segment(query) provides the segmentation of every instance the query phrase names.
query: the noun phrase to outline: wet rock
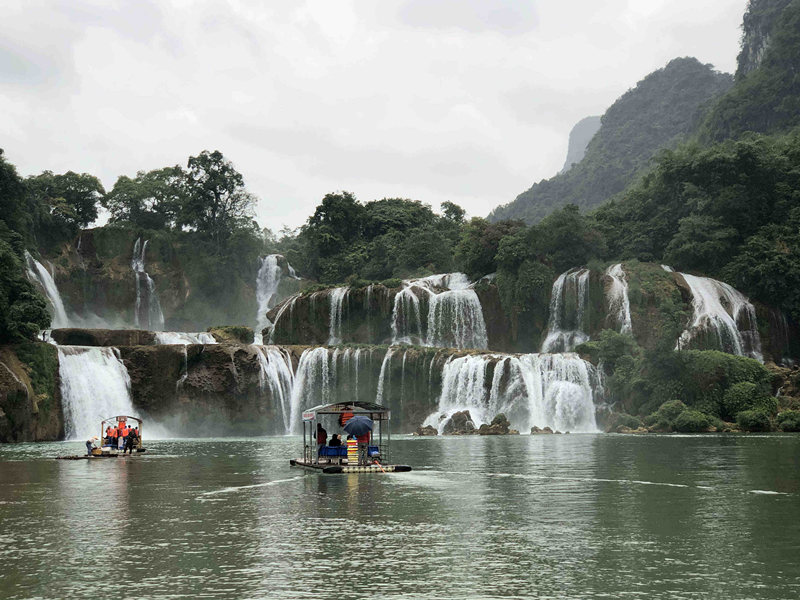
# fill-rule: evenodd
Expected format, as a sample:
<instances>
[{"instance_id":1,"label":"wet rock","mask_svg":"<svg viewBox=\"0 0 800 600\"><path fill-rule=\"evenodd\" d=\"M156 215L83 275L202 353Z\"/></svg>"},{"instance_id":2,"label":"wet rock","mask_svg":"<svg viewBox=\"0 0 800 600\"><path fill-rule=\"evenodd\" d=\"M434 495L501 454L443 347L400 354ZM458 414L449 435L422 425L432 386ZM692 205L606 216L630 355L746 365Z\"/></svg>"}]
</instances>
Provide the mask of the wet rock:
<instances>
[{"instance_id":1,"label":"wet rock","mask_svg":"<svg viewBox=\"0 0 800 600\"><path fill-rule=\"evenodd\" d=\"M218 326L209 328L208 330L218 343L225 344L253 344L254 340L254 334L252 328L244 326Z\"/></svg>"},{"instance_id":2,"label":"wet rock","mask_svg":"<svg viewBox=\"0 0 800 600\"><path fill-rule=\"evenodd\" d=\"M100 347L111 346L125 346L154 345L156 341L154 332L134 329L123 330L72 328L52 329L51 335L54 341L60 345L71 345Z\"/></svg>"},{"instance_id":3,"label":"wet rock","mask_svg":"<svg viewBox=\"0 0 800 600\"><path fill-rule=\"evenodd\" d=\"M645 434L650 432L646 427L631 428L623 425L619 425L615 430L616 433L627 434Z\"/></svg>"},{"instance_id":4,"label":"wet rock","mask_svg":"<svg viewBox=\"0 0 800 600\"><path fill-rule=\"evenodd\" d=\"M444 426L443 431L443 435L466 435L474 433L476 428L469 411L467 410L454 413Z\"/></svg>"},{"instance_id":5,"label":"wet rock","mask_svg":"<svg viewBox=\"0 0 800 600\"><path fill-rule=\"evenodd\" d=\"M482 424L477 433L480 435L508 435L510 432L510 423L504 414L500 412L492 421L490 425Z\"/></svg>"},{"instance_id":6,"label":"wet rock","mask_svg":"<svg viewBox=\"0 0 800 600\"><path fill-rule=\"evenodd\" d=\"M540 428L537 426L533 426L530 433L533 435L544 434L554 434L553 430L549 427Z\"/></svg>"},{"instance_id":7,"label":"wet rock","mask_svg":"<svg viewBox=\"0 0 800 600\"><path fill-rule=\"evenodd\" d=\"M437 436L438 434L437 429L429 425L425 426L420 426L413 435L420 436Z\"/></svg>"}]
</instances>

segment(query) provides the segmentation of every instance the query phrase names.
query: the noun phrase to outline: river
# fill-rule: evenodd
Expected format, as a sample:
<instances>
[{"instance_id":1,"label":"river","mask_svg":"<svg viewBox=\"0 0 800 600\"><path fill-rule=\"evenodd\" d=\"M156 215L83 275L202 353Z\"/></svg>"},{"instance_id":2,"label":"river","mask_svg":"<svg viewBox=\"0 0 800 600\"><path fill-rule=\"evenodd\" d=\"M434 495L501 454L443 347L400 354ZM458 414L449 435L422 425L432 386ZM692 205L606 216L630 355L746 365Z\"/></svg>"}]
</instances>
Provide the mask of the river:
<instances>
[{"instance_id":1,"label":"river","mask_svg":"<svg viewBox=\"0 0 800 600\"><path fill-rule=\"evenodd\" d=\"M394 460L416 467L410 474L325 476L288 467L288 458L298 453L299 437L148 441L148 454L122 460L55 461L55 455L82 452L82 442L0 445L0 593L2 598L379 598L646 598L795 599L800 597L800 436L776 435L637 436L577 434L538 436L422 438L393 439Z\"/></svg>"}]
</instances>

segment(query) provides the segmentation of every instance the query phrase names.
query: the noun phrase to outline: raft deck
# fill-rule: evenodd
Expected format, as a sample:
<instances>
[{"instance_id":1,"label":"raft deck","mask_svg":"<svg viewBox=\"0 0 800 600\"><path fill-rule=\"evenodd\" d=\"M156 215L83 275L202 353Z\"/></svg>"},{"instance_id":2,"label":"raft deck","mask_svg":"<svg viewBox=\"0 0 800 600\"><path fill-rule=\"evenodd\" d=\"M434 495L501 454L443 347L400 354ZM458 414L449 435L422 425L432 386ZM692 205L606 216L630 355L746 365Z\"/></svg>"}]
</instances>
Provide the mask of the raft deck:
<instances>
[{"instance_id":1,"label":"raft deck","mask_svg":"<svg viewBox=\"0 0 800 600\"><path fill-rule=\"evenodd\" d=\"M411 466L403 465L380 465L376 464L366 465L357 465L339 464L326 461L318 462L320 463L299 459L290 459L290 465L304 468L328 474L355 473L371 473L384 474L402 472L408 472L412 470Z\"/></svg>"}]
</instances>

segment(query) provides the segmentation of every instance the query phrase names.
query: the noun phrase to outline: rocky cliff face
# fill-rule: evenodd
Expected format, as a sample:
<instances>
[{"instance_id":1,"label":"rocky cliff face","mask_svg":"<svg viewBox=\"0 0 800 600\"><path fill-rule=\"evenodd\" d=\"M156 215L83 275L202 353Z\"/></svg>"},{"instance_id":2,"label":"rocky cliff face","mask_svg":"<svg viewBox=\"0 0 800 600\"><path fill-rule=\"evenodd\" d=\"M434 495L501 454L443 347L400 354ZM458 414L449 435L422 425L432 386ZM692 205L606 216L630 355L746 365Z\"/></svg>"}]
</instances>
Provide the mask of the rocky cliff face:
<instances>
[{"instance_id":1,"label":"rocky cliff face","mask_svg":"<svg viewBox=\"0 0 800 600\"><path fill-rule=\"evenodd\" d=\"M55 348L49 344L31 343L14 346L0 347L0 443L9 442L47 441L62 439L64 434L63 414L58 386L58 362Z\"/></svg>"},{"instance_id":2,"label":"rocky cliff face","mask_svg":"<svg viewBox=\"0 0 800 600\"><path fill-rule=\"evenodd\" d=\"M792 0L750 0L747 10L743 18L742 29L741 49L737 59L737 67L736 76L737 80L741 79L750 72L759 67L769 44L772 31L783 10L790 4Z\"/></svg>"}]
</instances>

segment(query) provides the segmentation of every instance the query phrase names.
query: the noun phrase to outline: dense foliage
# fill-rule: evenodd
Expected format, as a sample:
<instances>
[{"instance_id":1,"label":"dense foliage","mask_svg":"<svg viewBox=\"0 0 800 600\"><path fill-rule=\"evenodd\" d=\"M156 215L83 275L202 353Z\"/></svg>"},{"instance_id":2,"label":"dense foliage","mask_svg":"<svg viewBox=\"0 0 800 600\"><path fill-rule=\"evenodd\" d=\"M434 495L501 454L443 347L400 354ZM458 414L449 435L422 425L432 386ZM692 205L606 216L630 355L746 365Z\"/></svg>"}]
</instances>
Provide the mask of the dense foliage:
<instances>
[{"instance_id":1,"label":"dense foliage","mask_svg":"<svg viewBox=\"0 0 800 600\"><path fill-rule=\"evenodd\" d=\"M728 89L732 83L731 76L714 71L710 65L703 65L693 58L680 58L672 61L663 68L650 74L616 101L602 117L602 126L589 144L583 159L566 172L535 184L509 204L495 209L490 215L489 220L520 219L534 224L552 211L568 204L574 204L584 209L594 208L624 189L647 167L652 156L660 149L673 146L696 131L710 102Z\"/></svg>"},{"instance_id":2,"label":"dense foliage","mask_svg":"<svg viewBox=\"0 0 800 600\"><path fill-rule=\"evenodd\" d=\"M464 220L464 210L449 201L442 204L443 215L436 215L429 205L407 199L389 198L361 204L350 192L328 193L295 238L285 237L277 246L293 263L301 265L305 275L323 282L332 283L361 279L374 280L451 271L454 267L454 254Z\"/></svg>"},{"instance_id":3,"label":"dense foliage","mask_svg":"<svg viewBox=\"0 0 800 600\"><path fill-rule=\"evenodd\" d=\"M30 238L31 231L24 184L13 166L6 161L0 149L0 343L33 338L39 330L48 326L50 322L45 300L24 276L23 256L26 238Z\"/></svg>"}]
</instances>

